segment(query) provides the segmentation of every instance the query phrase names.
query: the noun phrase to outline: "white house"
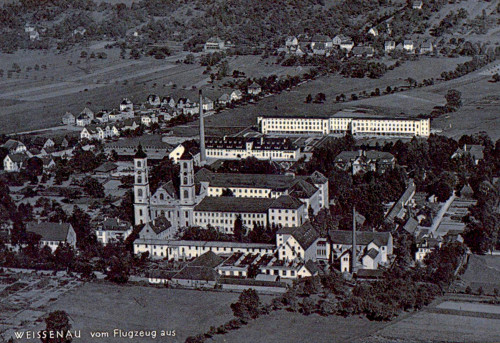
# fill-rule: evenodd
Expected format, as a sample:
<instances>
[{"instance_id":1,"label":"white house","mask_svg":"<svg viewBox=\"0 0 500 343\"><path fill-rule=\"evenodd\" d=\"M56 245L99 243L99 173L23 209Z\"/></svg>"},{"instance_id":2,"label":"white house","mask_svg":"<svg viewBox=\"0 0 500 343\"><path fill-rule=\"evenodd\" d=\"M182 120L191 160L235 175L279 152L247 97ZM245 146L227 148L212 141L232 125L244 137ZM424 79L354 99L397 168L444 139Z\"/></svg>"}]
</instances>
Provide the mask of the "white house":
<instances>
[{"instance_id":1,"label":"white house","mask_svg":"<svg viewBox=\"0 0 500 343\"><path fill-rule=\"evenodd\" d=\"M1 146L7 150L9 154L14 154L25 153L27 152L27 148L25 144L20 141L12 139L9 139L8 141Z\"/></svg>"},{"instance_id":2,"label":"white house","mask_svg":"<svg viewBox=\"0 0 500 343\"><path fill-rule=\"evenodd\" d=\"M288 36L285 41L285 46L288 48L294 46L298 46L299 42L297 37L295 36Z\"/></svg>"},{"instance_id":3,"label":"white house","mask_svg":"<svg viewBox=\"0 0 500 343\"><path fill-rule=\"evenodd\" d=\"M67 223L35 222L27 222L26 225L26 231L40 236L40 240L39 244L42 246L47 246L54 252L56 251L60 244L67 244L72 247L76 249L76 234L71 224Z\"/></svg>"},{"instance_id":4,"label":"white house","mask_svg":"<svg viewBox=\"0 0 500 343\"><path fill-rule=\"evenodd\" d=\"M413 53L415 49L414 44L412 40L404 40L403 45L403 50L407 52Z\"/></svg>"},{"instance_id":5,"label":"white house","mask_svg":"<svg viewBox=\"0 0 500 343\"><path fill-rule=\"evenodd\" d=\"M423 6L423 1L419 0L417 1L413 1L412 6L413 9L416 9L421 10Z\"/></svg>"},{"instance_id":6,"label":"white house","mask_svg":"<svg viewBox=\"0 0 500 343\"><path fill-rule=\"evenodd\" d=\"M257 95L261 93L262 89L260 85L254 82L252 84L248 86L247 90L248 94Z\"/></svg>"},{"instance_id":7,"label":"white house","mask_svg":"<svg viewBox=\"0 0 500 343\"><path fill-rule=\"evenodd\" d=\"M386 41L384 46L385 52L390 52L395 50L396 46L396 45L395 41Z\"/></svg>"},{"instance_id":8,"label":"white house","mask_svg":"<svg viewBox=\"0 0 500 343\"><path fill-rule=\"evenodd\" d=\"M234 90L230 95L230 101L237 101L241 100L243 95L241 91L239 90Z\"/></svg>"},{"instance_id":9,"label":"white house","mask_svg":"<svg viewBox=\"0 0 500 343\"><path fill-rule=\"evenodd\" d=\"M226 93L223 93L218 99L218 104L220 105L224 105L224 106L231 102L231 100L230 96Z\"/></svg>"},{"instance_id":10,"label":"white house","mask_svg":"<svg viewBox=\"0 0 500 343\"><path fill-rule=\"evenodd\" d=\"M132 101L126 98L124 98L120 104L120 111L122 112L126 112L133 111L134 109Z\"/></svg>"},{"instance_id":11,"label":"white house","mask_svg":"<svg viewBox=\"0 0 500 343\"><path fill-rule=\"evenodd\" d=\"M330 256L330 249L326 237L320 237L320 233L314 228L310 222L307 222L298 228L286 227L277 231L276 236L276 242L279 260L303 262L310 260L324 260L328 261Z\"/></svg>"},{"instance_id":12,"label":"white house","mask_svg":"<svg viewBox=\"0 0 500 343\"><path fill-rule=\"evenodd\" d=\"M210 52L224 50L225 48L225 42L217 37L213 37L209 39L208 39L204 45L204 51L206 52Z\"/></svg>"},{"instance_id":13,"label":"white house","mask_svg":"<svg viewBox=\"0 0 500 343\"><path fill-rule=\"evenodd\" d=\"M131 234L133 230L133 226L129 222L121 220L117 218L106 218L102 223L96 230L96 236L98 241L105 245L110 242L117 241L125 241L130 234Z\"/></svg>"},{"instance_id":14,"label":"white house","mask_svg":"<svg viewBox=\"0 0 500 343\"><path fill-rule=\"evenodd\" d=\"M379 34L379 32L377 28L375 27L373 27L369 29L368 34L372 35L373 37L377 37Z\"/></svg>"},{"instance_id":15,"label":"white house","mask_svg":"<svg viewBox=\"0 0 500 343\"><path fill-rule=\"evenodd\" d=\"M27 154L23 153L20 153L16 154L9 154L4 158L3 163L4 170L8 172L19 172L24 166L27 161L30 157Z\"/></svg>"},{"instance_id":16,"label":"white house","mask_svg":"<svg viewBox=\"0 0 500 343\"><path fill-rule=\"evenodd\" d=\"M75 116L71 113L70 112L66 112L64 116L63 114L62 121L62 123L66 125L74 125L76 124L76 120Z\"/></svg>"}]
</instances>

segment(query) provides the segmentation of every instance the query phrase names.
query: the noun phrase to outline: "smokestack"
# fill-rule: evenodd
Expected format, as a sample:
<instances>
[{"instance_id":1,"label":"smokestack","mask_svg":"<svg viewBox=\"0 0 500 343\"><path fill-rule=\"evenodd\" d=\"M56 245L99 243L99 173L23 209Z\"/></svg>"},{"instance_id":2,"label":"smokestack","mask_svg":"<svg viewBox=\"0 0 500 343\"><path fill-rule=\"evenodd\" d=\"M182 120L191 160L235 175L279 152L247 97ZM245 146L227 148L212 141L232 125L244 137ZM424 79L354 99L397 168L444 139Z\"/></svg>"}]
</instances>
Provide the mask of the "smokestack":
<instances>
[{"instance_id":1,"label":"smokestack","mask_svg":"<svg viewBox=\"0 0 500 343\"><path fill-rule=\"evenodd\" d=\"M356 241L356 211L354 205L353 207L353 220L352 239L352 255L351 272L352 274L356 272L357 258L357 254L356 250L357 246Z\"/></svg>"},{"instance_id":2,"label":"smokestack","mask_svg":"<svg viewBox=\"0 0 500 343\"><path fill-rule=\"evenodd\" d=\"M203 109L203 99L202 92L200 89L199 94L199 117L200 123L199 127L200 131L200 164L203 165L206 163L205 139L205 130L204 126Z\"/></svg>"}]
</instances>

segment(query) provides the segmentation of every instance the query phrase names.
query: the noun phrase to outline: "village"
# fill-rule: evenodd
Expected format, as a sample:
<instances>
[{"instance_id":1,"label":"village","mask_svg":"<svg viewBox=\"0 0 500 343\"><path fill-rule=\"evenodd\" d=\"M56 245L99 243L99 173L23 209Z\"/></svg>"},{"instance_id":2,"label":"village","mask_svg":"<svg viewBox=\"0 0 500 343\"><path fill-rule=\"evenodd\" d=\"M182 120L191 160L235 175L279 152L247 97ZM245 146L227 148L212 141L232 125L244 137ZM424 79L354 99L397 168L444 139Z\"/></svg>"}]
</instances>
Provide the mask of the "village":
<instances>
[{"instance_id":1,"label":"village","mask_svg":"<svg viewBox=\"0 0 500 343\"><path fill-rule=\"evenodd\" d=\"M174 318L166 329L172 341L185 343L271 341L310 341L311 331L324 332L323 343L334 330L336 339L357 342L495 342L498 332L499 275L500 151L497 122L498 43L482 40L498 13L489 3L460 9L461 2L424 1L380 2L380 13L342 27L320 26L316 29L286 24L287 30L263 39L234 38L225 28L184 36L176 21L168 31L161 19L118 30L101 45L102 31L79 20L64 28L28 21L14 25L24 49L47 49L55 42L66 60L61 68L71 76L48 76L56 66L18 67L0 71L0 107L13 116L0 131L0 338L13 343L23 329L38 332L59 319L68 327L105 338L119 324L126 330L158 330L159 317L170 310ZM165 7L141 4L99 4L98 13L145 10L164 15ZM197 6L185 5L180 16L196 18L207 15ZM168 33L168 46L150 38L160 28ZM286 333L289 322L310 326L308 330ZM197 319L189 323L181 309L191 309ZM432 323L447 322L443 338ZM345 13L353 13L373 4L356 4ZM212 7L209 13L219 20L220 8ZM452 37L455 29L472 40ZM186 31L199 29L187 18ZM478 325L486 328L480 335L472 335ZM329 13L341 5L327 3ZM133 313L149 318L142 323Z\"/></svg>"}]
</instances>

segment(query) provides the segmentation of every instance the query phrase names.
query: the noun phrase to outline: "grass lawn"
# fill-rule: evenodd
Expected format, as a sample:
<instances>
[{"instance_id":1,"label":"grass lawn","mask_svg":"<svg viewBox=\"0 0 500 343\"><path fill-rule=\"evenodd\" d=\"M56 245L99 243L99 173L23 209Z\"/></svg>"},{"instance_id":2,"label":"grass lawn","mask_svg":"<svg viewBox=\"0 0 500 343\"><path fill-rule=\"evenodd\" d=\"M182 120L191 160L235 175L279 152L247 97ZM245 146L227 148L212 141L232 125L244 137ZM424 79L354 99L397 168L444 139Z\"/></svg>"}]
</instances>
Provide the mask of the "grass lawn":
<instances>
[{"instance_id":1,"label":"grass lawn","mask_svg":"<svg viewBox=\"0 0 500 343\"><path fill-rule=\"evenodd\" d=\"M397 342L452 342L456 343L460 342L469 343L498 343L500 340L500 320L476 317L445 314L422 311L412 316L406 318L377 332L375 336L388 338L379 342L386 342L392 339L397 340ZM369 339L368 342L373 342Z\"/></svg>"},{"instance_id":2,"label":"grass lawn","mask_svg":"<svg viewBox=\"0 0 500 343\"><path fill-rule=\"evenodd\" d=\"M89 283L63 296L47 308L47 313L56 310L64 310L71 316L73 329L81 330L82 342L92 341L89 337L91 331L111 331L116 328L124 330L176 330L175 338L149 340L159 342L184 342L187 336L207 331L212 326L218 326L233 318L230 304L238 299L238 293L207 292L135 286L120 286L105 284ZM104 341L115 342L138 342L138 339L115 338ZM44 323L36 328L43 329ZM141 338L141 342L148 340Z\"/></svg>"},{"instance_id":3,"label":"grass lawn","mask_svg":"<svg viewBox=\"0 0 500 343\"><path fill-rule=\"evenodd\" d=\"M276 343L274 342L322 343L351 342L358 338L370 335L382 327L385 323L372 322L364 318L355 317L345 318L336 316L324 317L317 315L304 316L300 314L283 311L277 311L253 321L248 325L238 330L222 335L218 335L214 336L213 341L217 343Z\"/></svg>"}]
</instances>

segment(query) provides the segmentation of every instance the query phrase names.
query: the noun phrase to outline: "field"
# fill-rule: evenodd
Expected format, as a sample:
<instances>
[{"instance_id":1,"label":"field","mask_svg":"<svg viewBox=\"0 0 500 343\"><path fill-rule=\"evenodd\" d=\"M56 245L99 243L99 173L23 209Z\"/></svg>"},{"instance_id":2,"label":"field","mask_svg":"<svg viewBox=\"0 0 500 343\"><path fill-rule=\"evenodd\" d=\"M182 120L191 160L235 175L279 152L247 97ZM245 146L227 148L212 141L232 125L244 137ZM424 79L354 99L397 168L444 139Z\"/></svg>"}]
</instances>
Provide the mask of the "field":
<instances>
[{"instance_id":1,"label":"field","mask_svg":"<svg viewBox=\"0 0 500 343\"><path fill-rule=\"evenodd\" d=\"M236 331L230 332L222 336L218 335L214 336L214 342L221 343L246 343L297 342L326 343L351 342L360 337L367 336L384 326L384 323L372 322L366 319L356 317L346 318L334 316L332 317L323 317L316 315L304 316L300 314L283 311L279 311L258 319L252 322L248 325Z\"/></svg>"},{"instance_id":2,"label":"field","mask_svg":"<svg viewBox=\"0 0 500 343\"><path fill-rule=\"evenodd\" d=\"M135 103L143 103L149 94L155 93L161 96L188 97L196 100L198 88L202 88L206 96L216 99L223 93L232 91L221 87L230 77L210 85L208 75L203 73L205 68L198 64L188 65L176 62L184 60L186 52L179 52L162 60L144 57L140 60L120 59L118 49L105 49L106 42L101 42L60 54L53 51L19 51L13 54L3 54L0 60L0 68L5 72L0 78L0 118L3 122L0 133L7 133L40 129L59 125L62 115L68 111L77 114L86 106L94 111L116 108L123 97L127 97ZM275 74L281 76L288 74L293 75L303 72L308 69L282 67L273 63L274 59L262 60L260 56L243 56L229 58L230 69L243 71L250 77L260 77ZM89 54L103 52L107 53L107 59L88 59L80 57L81 51L85 51ZM18 64L21 71L9 73L14 63Z\"/></svg>"},{"instance_id":3,"label":"field","mask_svg":"<svg viewBox=\"0 0 500 343\"><path fill-rule=\"evenodd\" d=\"M372 338L358 341L364 343L387 342L439 342L490 343L497 343L500 339L500 319L493 319L462 315L435 313L427 311L422 311L418 313L383 329L375 334Z\"/></svg>"},{"instance_id":4,"label":"field","mask_svg":"<svg viewBox=\"0 0 500 343\"><path fill-rule=\"evenodd\" d=\"M467 268L464 274L460 276L462 287L463 290L466 286L470 286L473 291L476 291L481 286L486 294L492 294L495 288L500 290L500 258L497 256L490 256L470 255Z\"/></svg>"},{"instance_id":5,"label":"field","mask_svg":"<svg viewBox=\"0 0 500 343\"><path fill-rule=\"evenodd\" d=\"M90 339L90 331L112 332L116 328L126 331L131 330L163 330L170 331L175 330L176 336L153 340L140 339L141 342L184 342L187 336L207 331L212 326L219 326L233 317L230 304L238 298L238 293L207 292L135 286L120 286L105 284L88 283L58 299L46 308L46 313L56 310L65 310L71 318L73 330L81 330L82 342L96 341ZM138 339L132 340L128 338L112 338L103 341L120 342L140 341ZM38 324L34 329L43 329L45 324Z\"/></svg>"},{"instance_id":6,"label":"field","mask_svg":"<svg viewBox=\"0 0 500 343\"><path fill-rule=\"evenodd\" d=\"M224 127L233 125L244 126L255 125L257 116L265 114L294 115L325 115L346 108L362 107L375 110L385 114L398 114L403 112L408 115L417 115L423 113L430 113L433 107L437 105L443 105L445 101L444 97L445 91L436 94L431 89L425 97L410 91L356 101L348 101L344 103L335 103L336 95L345 94L348 99L352 93L359 93L363 91L370 93L378 87L382 92L389 86L393 87L408 86L406 79L410 77L420 81L424 79L436 78L441 72L453 70L457 64L466 62L470 58L438 58L422 57L417 61L408 61L400 67L388 72L381 79L368 79L344 78L338 75L322 77L302 85L290 91L286 91L278 95L268 97L262 100L257 104L224 111L207 119L207 127ZM322 104L306 104L304 100L308 94L314 95L320 92L326 94L326 101ZM196 127L197 123L192 123L187 126ZM195 129L190 134L196 134ZM485 76L481 78L489 78Z\"/></svg>"}]
</instances>

